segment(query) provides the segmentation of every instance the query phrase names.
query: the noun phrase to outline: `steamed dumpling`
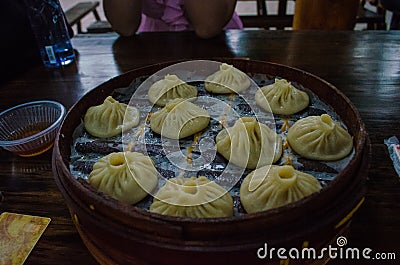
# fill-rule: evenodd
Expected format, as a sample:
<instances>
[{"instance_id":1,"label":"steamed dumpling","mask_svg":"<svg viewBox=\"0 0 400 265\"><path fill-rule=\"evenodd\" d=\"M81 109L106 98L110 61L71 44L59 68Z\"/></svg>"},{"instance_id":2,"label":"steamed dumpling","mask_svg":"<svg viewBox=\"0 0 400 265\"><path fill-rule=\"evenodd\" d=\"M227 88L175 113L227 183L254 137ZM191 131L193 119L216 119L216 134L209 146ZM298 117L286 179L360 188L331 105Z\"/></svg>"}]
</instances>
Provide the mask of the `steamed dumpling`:
<instances>
[{"instance_id":1,"label":"steamed dumpling","mask_svg":"<svg viewBox=\"0 0 400 265\"><path fill-rule=\"evenodd\" d=\"M164 106L170 101L174 99L181 98L187 99L196 97L198 92L196 87L190 85L186 83L180 79L175 75L171 75L167 74L164 79L160 80L156 82L149 88L148 95L149 99L152 103L160 106Z\"/></svg>"},{"instance_id":2,"label":"steamed dumpling","mask_svg":"<svg viewBox=\"0 0 400 265\"><path fill-rule=\"evenodd\" d=\"M122 133L124 131L138 125L140 117L139 112L136 108L123 103L118 102L110 96L108 96L101 105L90 107L87 111L84 117L84 125L86 130L92 135L97 137L104 138L115 136ZM124 115L126 115L126 118L124 122Z\"/></svg>"},{"instance_id":3,"label":"steamed dumpling","mask_svg":"<svg viewBox=\"0 0 400 265\"><path fill-rule=\"evenodd\" d=\"M164 108L154 113L153 114L150 119L150 128L155 132L171 139L179 139L187 137L201 131L208 126L210 119L209 113L205 110L186 100L176 99L167 104Z\"/></svg>"},{"instance_id":4,"label":"steamed dumpling","mask_svg":"<svg viewBox=\"0 0 400 265\"><path fill-rule=\"evenodd\" d=\"M150 211L164 215L199 218L228 217L233 215L233 200L229 193L222 187L216 183L207 179L206 177L202 176L201 177L181 178L170 178L167 182L156 194L153 202L150 207Z\"/></svg>"},{"instance_id":5,"label":"steamed dumpling","mask_svg":"<svg viewBox=\"0 0 400 265\"><path fill-rule=\"evenodd\" d=\"M302 110L308 106L309 102L309 97L307 93L298 89L294 87L291 83L284 79L275 79L275 83L265 86L261 87L255 94L255 100L258 105L267 111L271 111L275 114L281 114L288 115L296 113Z\"/></svg>"},{"instance_id":6,"label":"steamed dumpling","mask_svg":"<svg viewBox=\"0 0 400 265\"><path fill-rule=\"evenodd\" d=\"M158 173L152 162L151 158L140 153L127 151L129 152L122 152L112 153L99 159L94 165L89 177L89 183L100 191L120 201L125 202L130 204L134 204L140 201L144 198L156 187L158 180Z\"/></svg>"},{"instance_id":7,"label":"steamed dumpling","mask_svg":"<svg viewBox=\"0 0 400 265\"><path fill-rule=\"evenodd\" d=\"M250 87L250 79L247 75L231 65L224 63L220 66L220 70L211 75L206 78L205 82L205 86L206 90L213 93L222 94L227 94L235 92L238 93L247 89Z\"/></svg>"},{"instance_id":8,"label":"steamed dumpling","mask_svg":"<svg viewBox=\"0 0 400 265\"><path fill-rule=\"evenodd\" d=\"M318 192L321 188L319 181L313 176L296 170L291 166L277 166L273 165L259 168L247 175L243 181L240 188L240 197L241 203L245 210L249 213L259 212L278 207L297 201L315 192Z\"/></svg>"},{"instance_id":9,"label":"steamed dumpling","mask_svg":"<svg viewBox=\"0 0 400 265\"><path fill-rule=\"evenodd\" d=\"M353 143L352 138L348 132L337 122L333 121L331 117L327 114L324 114L320 116L311 116L298 120L288 131L287 139L289 144L294 151L303 157L316 160L324 160L329 161L342 159L350 153L353 147Z\"/></svg>"},{"instance_id":10,"label":"steamed dumpling","mask_svg":"<svg viewBox=\"0 0 400 265\"><path fill-rule=\"evenodd\" d=\"M244 117L236 121L233 127L227 128L219 132L216 138L216 143L217 151L232 163L240 167L252 169L266 165L269 165L277 161L280 157L282 153L282 138L267 126L258 122L255 118L249 117Z\"/></svg>"}]
</instances>

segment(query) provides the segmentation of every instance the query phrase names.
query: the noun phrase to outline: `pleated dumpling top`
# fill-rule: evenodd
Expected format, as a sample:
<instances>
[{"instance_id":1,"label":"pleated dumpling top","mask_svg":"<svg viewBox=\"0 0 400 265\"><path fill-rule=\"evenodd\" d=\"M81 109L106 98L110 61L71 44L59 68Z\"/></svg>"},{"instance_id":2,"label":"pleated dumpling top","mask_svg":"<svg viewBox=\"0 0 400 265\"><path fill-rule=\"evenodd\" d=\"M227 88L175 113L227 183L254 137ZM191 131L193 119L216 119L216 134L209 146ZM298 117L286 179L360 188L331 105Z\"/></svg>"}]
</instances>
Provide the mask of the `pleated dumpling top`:
<instances>
[{"instance_id":1,"label":"pleated dumpling top","mask_svg":"<svg viewBox=\"0 0 400 265\"><path fill-rule=\"evenodd\" d=\"M301 199L315 192L318 192L321 188L319 181L311 175L296 170L291 166L279 166L274 165L258 168L247 175L243 181L240 188L240 200L246 212L251 213L263 211L283 206Z\"/></svg>"},{"instance_id":2,"label":"pleated dumpling top","mask_svg":"<svg viewBox=\"0 0 400 265\"><path fill-rule=\"evenodd\" d=\"M84 117L84 125L86 130L92 135L97 137L104 138L115 136L122 133L122 132L131 128L138 125L140 118L139 114L139 110L132 106L119 102L110 96L108 96L101 105L95 106L90 107L87 111Z\"/></svg>"},{"instance_id":3,"label":"pleated dumpling top","mask_svg":"<svg viewBox=\"0 0 400 265\"><path fill-rule=\"evenodd\" d=\"M224 63L220 65L220 70L212 74L206 78L205 83L205 87L208 92L219 94L239 93L249 88L251 84L249 76L242 72L238 69L229 64Z\"/></svg>"},{"instance_id":4,"label":"pleated dumpling top","mask_svg":"<svg viewBox=\"0 0 400 265\"><path fill-rule=\"evenodd\" d=\"M230 194L221 186L214 182L209 180L203 176L198 177L181 178L175 178L169 179L166 183L156 194L149 211L161 214L174 216L200 218L228 217L233 215L233 200Z\"/></svg>"},{"instance_id":5,"label":"pleated dumpling top","mask_svg":"<svg viewBox=\"0 0 400 265\"><path fill-rule=\"evenodd\" d=\"M275 162L281 157L282 151L282 140L280 136L266 125L258 122L254 117L244 117L237 120L234 125L219 132L216 138L216 143L217 151L232 163L240 167L252 169L266 165L269 165Z\"/></svg>"},{"instance_id":6,"label":"pleated dumpling top","mask_svg":"<svg viewBox=\"0 0 400 265\"><path fill-rule=\"evenodd\" d=\"M350 153L353 147L353 140L351 136L339 123L335 121L327 114L323 114L320 116L311 116L298 120L288 131L287 139L290 146L295 152L304 157L309 159L330 161L342 159Z\"/></svg>"},{"instance_id":7,"label":"pleated dumpling top","mask_svg":"<svg viewBox=\"0 0 400 265\"><path fill-rule=\"evenodd\" d=\"M148 95L150 101L154 104L161 106L165 106L170 101L178 98L187 99L193 98L197 97L198 92L196 87L188 84L175 75L171 75L167 74L163 79L156 82L149 88Z\"/></svg>"},{"instance_id":8,"label":"pleated dumpling top","mask_svg":"<svg viewBox=\"0 0 400 265\"><path fill-rule=\"evenodd\" d=\"M208 126L210 120L210 116L208 112L187 100L179 99L175 99L167 104L166 106L152 115L150 119L150 126L151 130L163 136L173 139L179 139L187 137L201 131Z\"/></svg>"},{"instance_id":9,"label":"pleated dumpling top","mask_svg":"<svg viewBox=\"0 0 400 265\"><path fill-rule=\"evenodd\" d=\"M98 160L94 165L89 177L89 183L100 191L118 200L131 204L135 204L145 198L156 186L158 182L158 173L151 158L140 153L127 151L128 152L118 152L107 155Z\"/></svg>"},{"instance_id":10,"label":"pleated dumpling top","mask_svg":"<svg viewBox=\"0 0 400 265\"><path fill-rule=\"evenodd\" d=\"M291 83L284 79L275 79L275 83L265 86L261 87L255 94L255 99L257 104L265 110L270 111L275 114L291 115L300 111L306 108L309 104L309 97L307 93L298 89L294 87Z\"/></svg>"}]
</instances>

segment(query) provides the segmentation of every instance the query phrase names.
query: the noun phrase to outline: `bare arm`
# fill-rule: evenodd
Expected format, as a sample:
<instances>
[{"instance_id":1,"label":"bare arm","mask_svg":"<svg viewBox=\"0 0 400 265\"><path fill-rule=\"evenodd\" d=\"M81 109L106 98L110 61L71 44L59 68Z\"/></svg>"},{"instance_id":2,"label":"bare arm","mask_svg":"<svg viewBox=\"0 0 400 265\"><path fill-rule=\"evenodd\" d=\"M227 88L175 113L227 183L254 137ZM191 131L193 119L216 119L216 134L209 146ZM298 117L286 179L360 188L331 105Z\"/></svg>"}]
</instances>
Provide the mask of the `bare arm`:
<instances>
[{"instance_id":1,"label":"bare arm","mask_svg":"<svg viewBox=\"0 0 400 265\"><path fill-rule=\"evenodd\" d=\"M124 36L130 36L134 34L137 30L140 24L141 18L142 9L142 5L141 0L103 0L103 6L105 14L108 20L112 26L115 31Z\"/></svg>"},{"instance_id":2,"label":"bare arm","mask_svg":"<svg viewBox=\"0 0 400 265\"><path fill-rule=\"evenodd\" d=\"M215 36L221 32L226 24L228 23L232 16L236 6L236 0L201 0L203 1L195 0L185 0L184 3L186 14L198 36L204 38L210 38Z\"/></svg>"}]
</instances>

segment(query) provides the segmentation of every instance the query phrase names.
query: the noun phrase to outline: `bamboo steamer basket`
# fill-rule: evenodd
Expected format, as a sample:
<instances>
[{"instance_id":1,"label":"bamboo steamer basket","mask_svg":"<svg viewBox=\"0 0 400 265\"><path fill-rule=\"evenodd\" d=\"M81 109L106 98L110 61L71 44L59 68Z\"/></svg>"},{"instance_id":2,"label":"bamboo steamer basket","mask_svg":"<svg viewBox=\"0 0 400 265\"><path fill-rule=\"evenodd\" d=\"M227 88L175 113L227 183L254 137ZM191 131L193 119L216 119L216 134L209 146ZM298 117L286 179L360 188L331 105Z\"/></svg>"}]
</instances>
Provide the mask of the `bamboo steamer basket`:
<instances>
[{"instance_id":1,"label":"bamboo steamer basket","mask_svg":"<svg viewBox=\"0 0 400 265\"><path fill-rule=\"evenodd\" d=\"M89 92L70 109L62 125L56 139L53 154L53 170L55 179L69 209L73 221L84 243L100 264L200 264L279 264L288 260L280 261L277 257L260 259L256 253L264 248L296 248L300 250L304 247L320 249L331 244L336 247L335 239L339 236L347 236L352 217L364 201L365 186L370 154L370 147L368 137L358 112L351 102L335 87L322 79L301 70L273 63L236 59L219 60L233 65L244 72L275 75L297 82L310 89L323 101L334 108L336 113L342 118L354 140L355 153L348 165L330 184L319 192L286 206L262 212L226 218L196 219L157 215L115 200L94 189L88 182L82 179L75 179L71 174L69 168L73 131L79 124L87 109L91 106L100 104L115 88L128 86L133 79L152 74L172 64L171 62L154 65L131 71L107 81ZM291 264L325 264L330 258L326 257L320 259L310 260L290 260Z\"/></svg>"}]
</instances>

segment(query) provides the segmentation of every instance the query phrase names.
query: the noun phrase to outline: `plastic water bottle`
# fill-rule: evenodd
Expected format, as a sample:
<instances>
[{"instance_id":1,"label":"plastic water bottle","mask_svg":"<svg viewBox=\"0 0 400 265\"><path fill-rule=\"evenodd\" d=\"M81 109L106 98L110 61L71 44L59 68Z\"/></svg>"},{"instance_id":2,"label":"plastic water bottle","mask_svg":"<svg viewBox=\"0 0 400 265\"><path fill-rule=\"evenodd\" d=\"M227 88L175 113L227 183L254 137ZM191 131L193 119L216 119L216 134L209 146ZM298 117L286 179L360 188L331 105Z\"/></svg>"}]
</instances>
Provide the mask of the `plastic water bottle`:
<instances>
[{"instance_id":1,"label":"plastic water bottle","mask_svg":"<svg viewBox=\"0 0 400 265\"><path fill-rule=\"evenodd\" d=\"M64 15L59 0L24 0L27 7L27 11L30 23L34 34L36 38L41 57L45 66L49 68L58 68L72 63L75 59L75 54L70 39Z\"/></svg>"}]
</instances>

